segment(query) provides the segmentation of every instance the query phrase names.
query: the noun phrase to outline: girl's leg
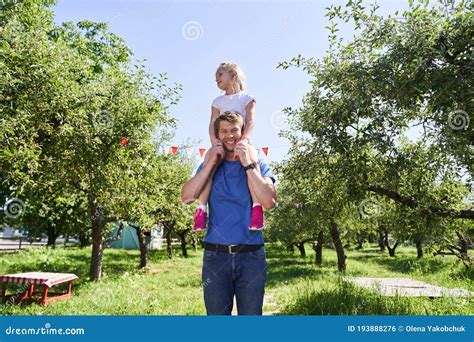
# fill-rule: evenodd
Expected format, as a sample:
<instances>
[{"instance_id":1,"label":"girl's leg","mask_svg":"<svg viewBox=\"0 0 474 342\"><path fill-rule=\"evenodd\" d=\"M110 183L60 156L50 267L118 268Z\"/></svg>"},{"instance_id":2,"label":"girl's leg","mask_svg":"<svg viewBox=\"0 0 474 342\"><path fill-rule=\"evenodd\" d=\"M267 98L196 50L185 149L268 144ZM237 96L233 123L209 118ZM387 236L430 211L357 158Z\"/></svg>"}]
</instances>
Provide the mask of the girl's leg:
<instances>
[{"instance_id":1,"label":"girl's leg","mask_svg":"<svg viewBox=\"0 0 474 342\"><path fill-rule=\"evenodd\" d=\"M248 183L253 205L252 210L251 219L249 229L254 230L262 230L264 227L264 222L263 209L256 196L255 197L255 192L250 182ZM258 157L258 152L253 146L249 144L249 149L251 162L256 164L256 168L258 172L261 172Z\"/></svg>"}]
</instances>

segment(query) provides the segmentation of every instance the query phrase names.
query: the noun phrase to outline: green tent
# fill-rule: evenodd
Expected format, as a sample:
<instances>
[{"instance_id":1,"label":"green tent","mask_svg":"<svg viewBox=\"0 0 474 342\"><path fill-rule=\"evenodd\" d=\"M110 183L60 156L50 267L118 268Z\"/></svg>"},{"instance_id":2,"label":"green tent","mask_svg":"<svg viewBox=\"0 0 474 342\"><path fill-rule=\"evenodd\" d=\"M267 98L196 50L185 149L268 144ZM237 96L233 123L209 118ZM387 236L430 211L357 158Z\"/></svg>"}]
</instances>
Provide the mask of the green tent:
<instances>
[{"instance_id":1,"label":"green tent","mask_svg":"<svg viewBox=\"0 0 474 342\"><path fill-rule=\"evenodd\" d=\"M120 229L120 224L117 222L113 223L114 228L108 240L108 245L113 248L132 249L139 249L139 243L137 234L135 229L127 224L124 223L122 229Z\"/></svg>"},{"instance_id":2,"label":"green tent","mask_svg":"<svg viewBox=\"0 0 474 342\"><path fill-rule=\"evenodd\" d=\"M131 225L127 223L123 222L121 227L120 222L113 222L113 229L107 241L107 245L112 248L133 249L139 249L139 243L137 233L135 228ZM162 249L162 235L163 229L159 227L154 227L149 233L145 233L145 243L148 250L157 249Z\"/></svg>"}]
</instances>

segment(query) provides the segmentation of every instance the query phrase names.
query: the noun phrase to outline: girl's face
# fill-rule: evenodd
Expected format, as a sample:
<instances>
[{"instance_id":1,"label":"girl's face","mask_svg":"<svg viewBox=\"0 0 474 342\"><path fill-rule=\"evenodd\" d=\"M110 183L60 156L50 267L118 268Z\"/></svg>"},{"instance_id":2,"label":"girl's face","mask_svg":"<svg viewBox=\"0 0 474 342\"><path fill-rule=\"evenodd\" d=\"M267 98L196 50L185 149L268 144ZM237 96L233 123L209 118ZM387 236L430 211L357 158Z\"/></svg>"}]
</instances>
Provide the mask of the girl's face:
<instances>
[{"instance_id":1,"label":"girl's face","mask_svg":"<svg viewBox=\"0 0 474 342\"><path fill-rule=\"evenodd\" d=\"M225 91L225 90L232 89L232 78L233 78L230 72L229 71L219 70L216 75L216 81L218 88Z\"/></svg>"}]
</instances>

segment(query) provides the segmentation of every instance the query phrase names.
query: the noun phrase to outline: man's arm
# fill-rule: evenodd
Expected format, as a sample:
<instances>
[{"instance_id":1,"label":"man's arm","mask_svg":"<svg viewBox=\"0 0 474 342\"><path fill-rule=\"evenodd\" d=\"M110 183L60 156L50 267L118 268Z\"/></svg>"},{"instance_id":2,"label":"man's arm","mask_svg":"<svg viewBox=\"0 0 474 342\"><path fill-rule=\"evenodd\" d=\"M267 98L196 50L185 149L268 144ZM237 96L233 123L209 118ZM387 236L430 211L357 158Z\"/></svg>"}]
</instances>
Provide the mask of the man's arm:
<instances>
[{"instance_id":1,"label":"man's arm","mask_svg":"<svg viewBox=\"0 0 474 342\"><path fill-rule=\"evenodd\" d=\"M260 204L267 209L271 209L275 207L276 204L277 194L271 178L267 177L262 177L259 168L247 170L248 182L254 191L253 195L254 194ZM238 156L242 166L248 166L251 162L248 144L244 141L239 141L236 146L235 152Z\"/></svg>"},{"instance_id":2,"label":"man's arm","mask_svg":"<svg viewBox=\"0 0 474 342\"><path fill-rule=\"evenodd\" d=\"M254 194L257 198L259 204L260 202L264 208L269 209L274 208L276 204L277 194L276 190L270 177L263 177L257 169L250 169L245 172L247 172L248 180L254 190Z\"/></svg>"},{"instance_id":3,"label":"man's arm","mask_svg":"<svg viewBox=\"0 0 474 342\"><path fill-rule=\"evenodd\" d=\"M223 150L222 143L218 140L216 140L214 145L209 151L209 157L207 161L203 166L200 172L193 177L187 182L183 186L181 194L181 199L184 204L189 204L195 201L199 196L204 188L207 181L212 176L225 155Z\"/></svg>"}]
</instances>

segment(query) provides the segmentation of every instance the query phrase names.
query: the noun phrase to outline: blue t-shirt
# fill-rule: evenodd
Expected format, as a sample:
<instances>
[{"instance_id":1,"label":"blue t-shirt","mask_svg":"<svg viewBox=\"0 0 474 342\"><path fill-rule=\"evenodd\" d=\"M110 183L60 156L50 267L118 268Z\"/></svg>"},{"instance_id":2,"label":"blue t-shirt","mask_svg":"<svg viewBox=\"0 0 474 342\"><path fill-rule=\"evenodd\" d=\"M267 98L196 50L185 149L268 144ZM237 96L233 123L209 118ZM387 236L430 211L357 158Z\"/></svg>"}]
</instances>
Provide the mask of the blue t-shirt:
<instances>
[{"instance_id":1,"label":"blue t-shirt","mask_svg":"<svg viewBox=\"0 0 474 342\"><path fill-rule=\"evenodd\" d=\"M214 175L208 204L209 208L209 217L207 233L204 239L205 242L217 244L237 244L258 245L264 243L263 235L261 231L252 231L248 229L251 216L252 200L248 185L248 181L247 174L239 160L233 161L223 160L217 169ZM275 184L275 178L267 163L259 159L260 170L263 177L270 177ZM203 162L197 169L196 174L202 170Z\"/></svg>"}]
</instances>

